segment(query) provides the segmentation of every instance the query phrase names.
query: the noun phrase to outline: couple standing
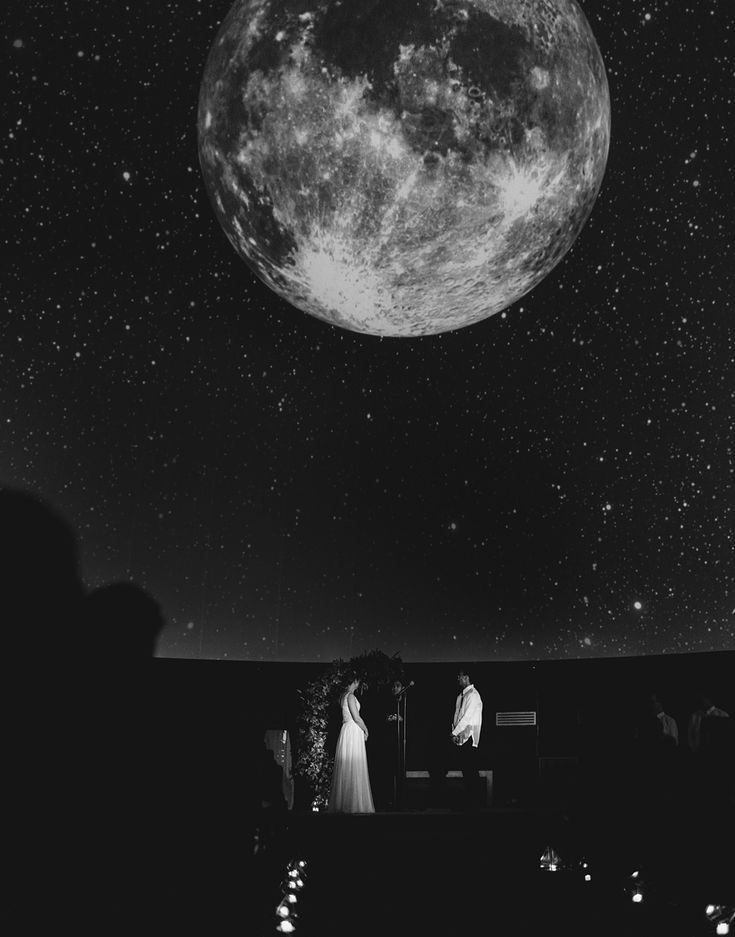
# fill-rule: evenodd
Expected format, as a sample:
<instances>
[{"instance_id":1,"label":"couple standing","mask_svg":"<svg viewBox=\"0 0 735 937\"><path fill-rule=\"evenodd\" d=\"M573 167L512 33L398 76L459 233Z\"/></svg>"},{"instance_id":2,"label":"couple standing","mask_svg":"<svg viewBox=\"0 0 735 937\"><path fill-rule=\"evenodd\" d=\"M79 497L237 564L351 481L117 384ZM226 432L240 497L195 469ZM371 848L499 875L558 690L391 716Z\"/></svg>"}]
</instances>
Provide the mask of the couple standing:
<instances>
[{"instance_id":1,"label":"couple standing","mask_svg":"<svg viewBox=\"0 0 735 937\"><path fill-rule=\"evenodd\" d=\"M340 699L343 720L336 748L328 812L339 813L375 813L368 771L366 745L369 734L368 729L360 714L360 705L355 695L360 683L356 676L352 676ZM457 676L460 692L457 698L452 726L452 741L462 748L462 767L468 798L472 802L476 800L479 777L476 758L482 722L482 701L479 693L473 686L467 673L460 671Z\"/></svg>"}]
</instances>

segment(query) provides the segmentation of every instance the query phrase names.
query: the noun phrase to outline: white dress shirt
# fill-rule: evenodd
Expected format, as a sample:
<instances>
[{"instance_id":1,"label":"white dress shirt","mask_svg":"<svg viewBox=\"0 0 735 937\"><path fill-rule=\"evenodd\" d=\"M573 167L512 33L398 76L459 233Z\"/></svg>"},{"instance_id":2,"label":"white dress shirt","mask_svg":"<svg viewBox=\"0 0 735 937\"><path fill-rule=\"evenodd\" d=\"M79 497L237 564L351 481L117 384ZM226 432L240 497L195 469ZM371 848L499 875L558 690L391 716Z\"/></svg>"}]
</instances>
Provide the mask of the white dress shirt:
<instances>
[{"instance_id":1,"label":"white dress shirt","mask_svg":"<svg viewBox=\"0 0 735 937\"><path fill-rule=\"evenodd\" d=\"M678 727L675 719L662 711L657 714L657 716L661 722L664 735L672 738L675 745L678 745Z\"/></svg>"},{"instance_id":2,"label":"white dress shirt","mask_svg":"<svg viewBox=\"0 0 735 937\"><path fill-rule=\"evenodd\" d=\"M461 735L465 736L462 744L472 735L473 747L478 748L482 723L482 701L479 693L471 683L461 692L457 698L452 729L452 734L456 736Z\"/></svg>"}]
</instances>

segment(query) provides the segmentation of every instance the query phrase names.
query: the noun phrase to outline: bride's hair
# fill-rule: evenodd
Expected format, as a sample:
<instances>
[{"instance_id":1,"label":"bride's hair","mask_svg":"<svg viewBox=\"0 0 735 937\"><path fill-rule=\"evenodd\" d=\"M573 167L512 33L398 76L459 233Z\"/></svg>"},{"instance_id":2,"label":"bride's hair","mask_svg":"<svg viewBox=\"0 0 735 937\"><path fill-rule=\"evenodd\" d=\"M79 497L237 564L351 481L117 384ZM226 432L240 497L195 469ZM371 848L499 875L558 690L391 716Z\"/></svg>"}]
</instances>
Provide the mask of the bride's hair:
<instances>
[{"instance_id":1,"label":"bride's hair","mask_svg":"<svg viewBox=\"0 0 735 937\"><path fill-rule=\"evenodd\" d=\"M354 671L349 671L344 677L342 683L342 687L340 691L340 702L347 693L351 684L356 681L360 680L359 675Z\"/></svg>"}]
</instances>

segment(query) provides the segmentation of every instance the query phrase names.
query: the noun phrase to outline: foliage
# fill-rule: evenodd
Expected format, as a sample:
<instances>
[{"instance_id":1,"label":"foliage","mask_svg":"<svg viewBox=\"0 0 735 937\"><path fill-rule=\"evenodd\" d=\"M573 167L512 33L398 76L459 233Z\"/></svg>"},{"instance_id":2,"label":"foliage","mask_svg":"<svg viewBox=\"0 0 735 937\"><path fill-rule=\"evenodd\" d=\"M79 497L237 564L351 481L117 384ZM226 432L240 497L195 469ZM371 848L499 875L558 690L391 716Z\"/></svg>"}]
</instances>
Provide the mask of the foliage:
<instances>
[{"instance_id":1,"label":"foliage","mask_svg":"<svg viewBox=\"0 0 735 937\"><path fill-rule=\"evenodd\" d=\"M381 691L403 675L403 664L399 657L389 657L378 649L357 656L348 661L338 659L318 678L299 691L299 709L296 729L294 771L295 777L308 786L312 808L318 810L327 806L334 759L334 755L328 744L330 723L334 720L341 693L345 687L348 675L354 671L362 682L358 694Z\"/></svg>"}]
</instances>

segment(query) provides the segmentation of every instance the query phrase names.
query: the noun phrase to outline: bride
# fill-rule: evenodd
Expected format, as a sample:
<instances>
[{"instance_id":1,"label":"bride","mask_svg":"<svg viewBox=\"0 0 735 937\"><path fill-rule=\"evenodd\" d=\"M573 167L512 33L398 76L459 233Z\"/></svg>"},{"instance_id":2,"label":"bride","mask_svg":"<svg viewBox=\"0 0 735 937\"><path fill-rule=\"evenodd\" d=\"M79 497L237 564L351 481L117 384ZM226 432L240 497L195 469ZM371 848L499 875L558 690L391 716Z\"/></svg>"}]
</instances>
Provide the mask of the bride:
<instances>
[{"instance_id":1,"label":"bride","mask_svg":"<svg viewBox=\"0 0 735 937\"><path fill-rule=\"evenodd\" d=\"M328 812L339 813L375 813L369 778L366 751L366 741L368 737L368 729L360 715L360 704L354 695L361 682L354 675L340 698L343 722L337 742L328 808Z\"/></svg>"}]
</instances>

